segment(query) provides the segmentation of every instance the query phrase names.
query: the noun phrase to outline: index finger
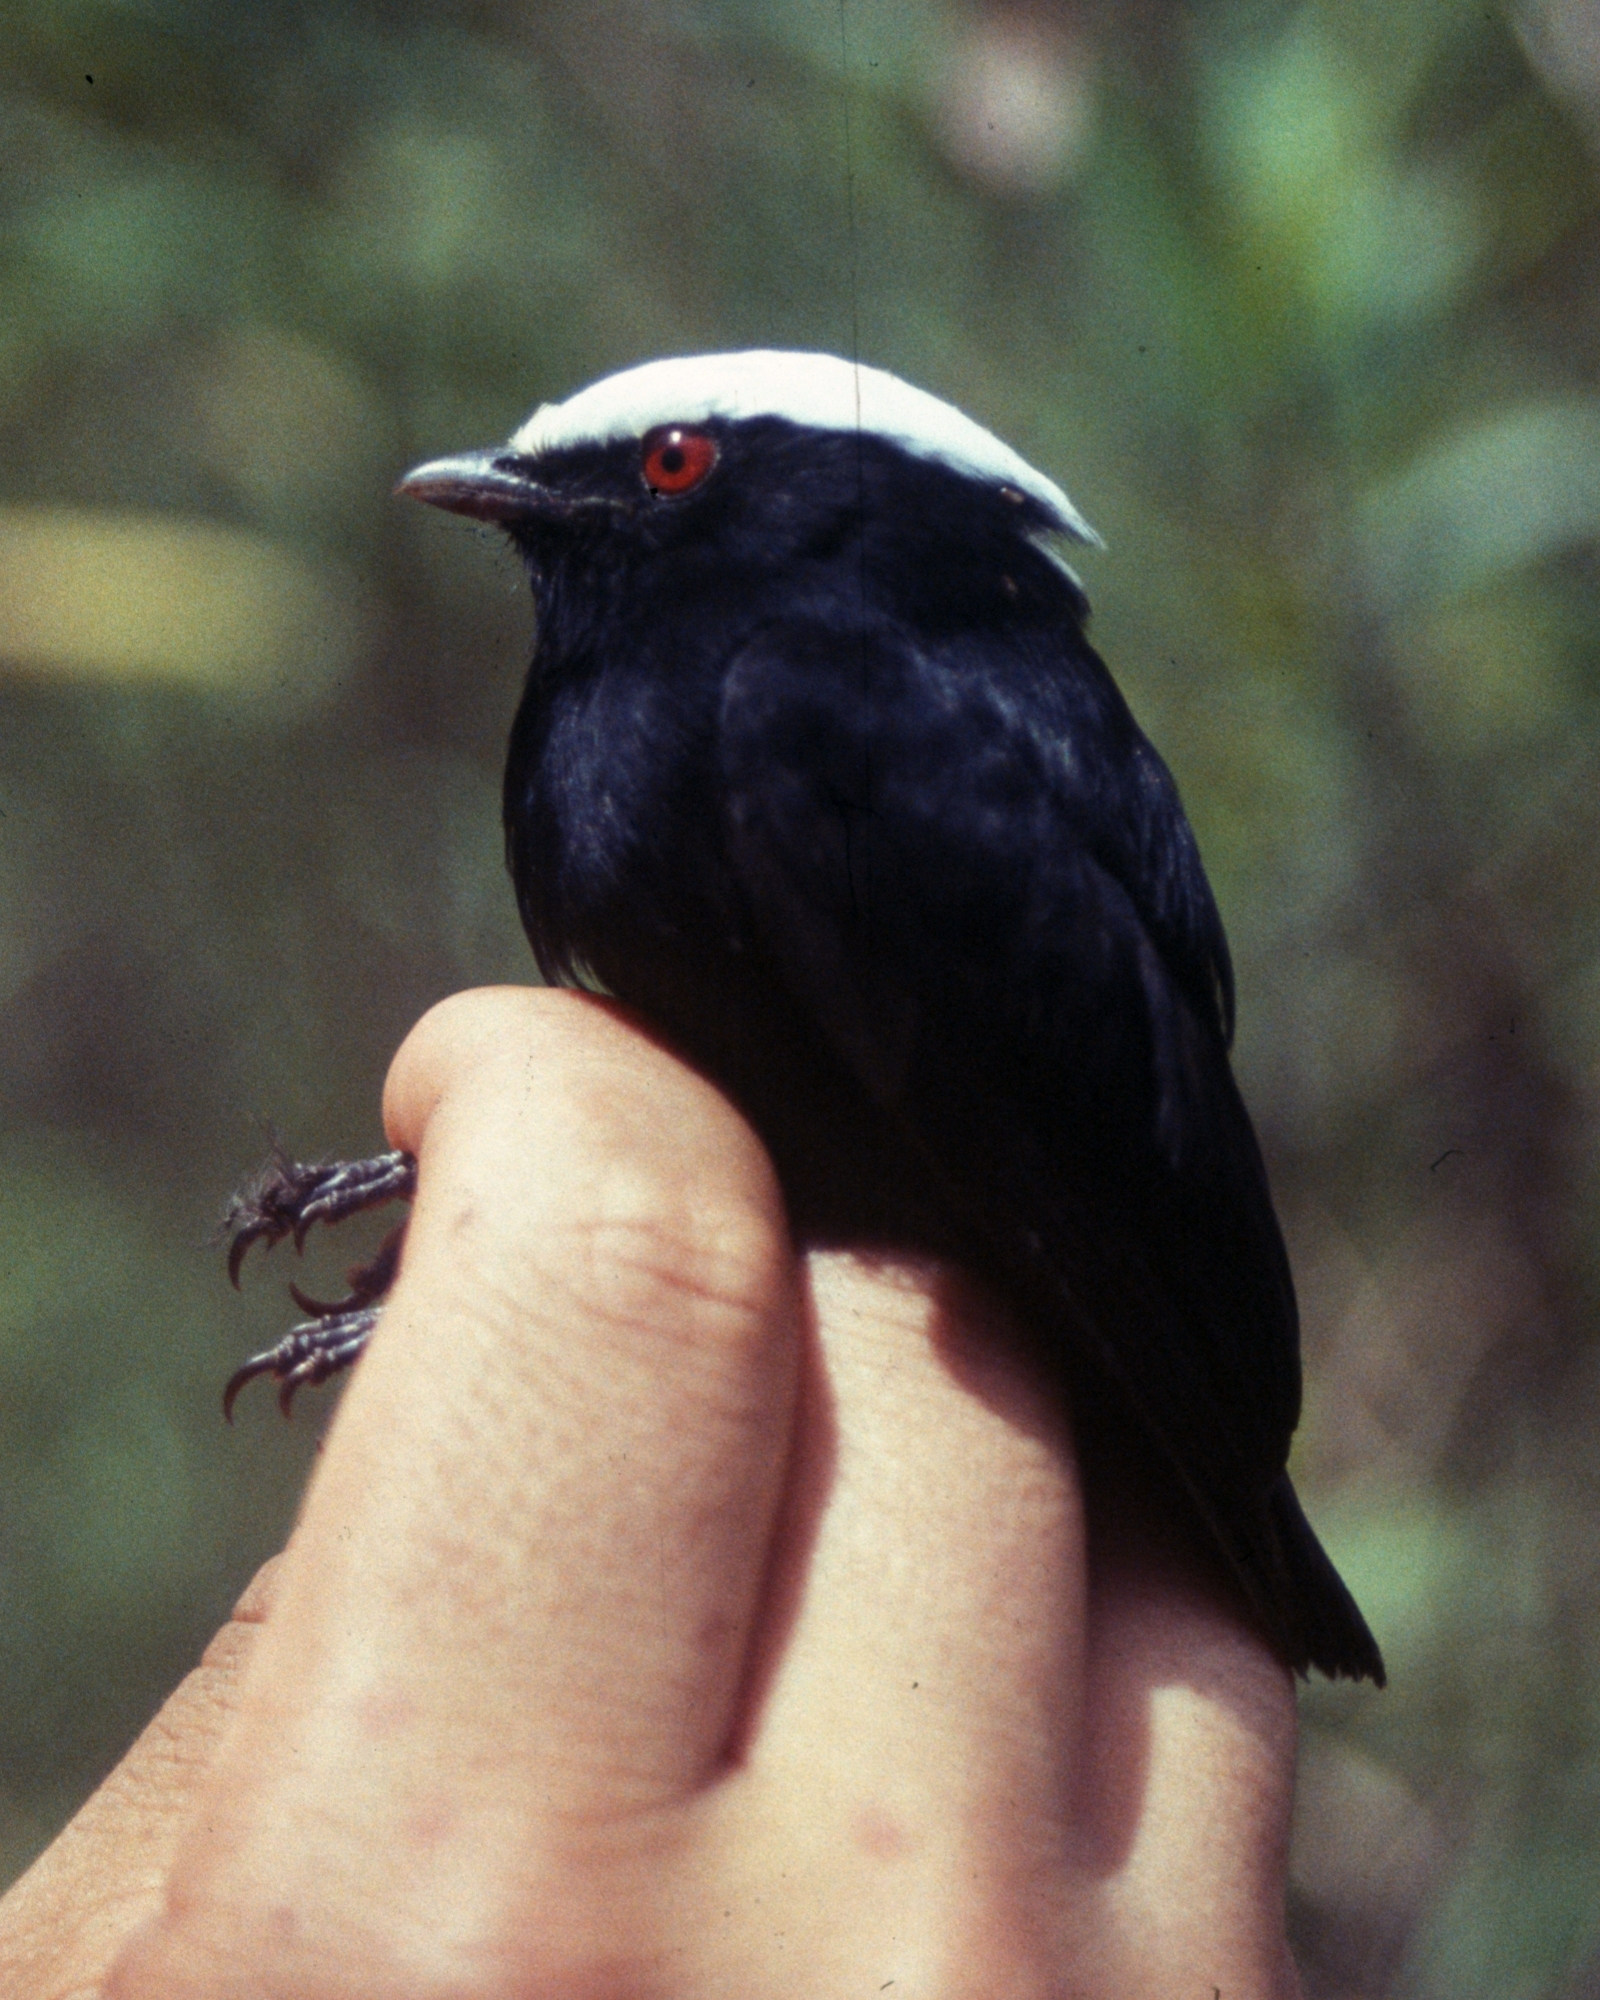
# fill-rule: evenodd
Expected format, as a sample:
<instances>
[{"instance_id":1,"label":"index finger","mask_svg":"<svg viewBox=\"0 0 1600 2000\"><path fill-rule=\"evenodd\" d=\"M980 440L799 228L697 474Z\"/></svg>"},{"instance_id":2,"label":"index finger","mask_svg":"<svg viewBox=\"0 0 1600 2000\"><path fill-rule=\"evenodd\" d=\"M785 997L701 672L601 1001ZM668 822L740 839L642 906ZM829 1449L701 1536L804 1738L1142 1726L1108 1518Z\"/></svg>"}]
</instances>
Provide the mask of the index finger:
<instances>
[{"instance_id":1,"label":"index finger","mask_svg":"<svg viewBox=\"0 0 1600 2000\"><path fill-rule=\"evenodd\" d=\"M252 1660L236 1725L218 1755L196 1828L174 1871L165 1917L112 1989L122 1995L252 1992L264 1958L296 1994L389 1990L424 1965L437 1974L461 1941L525 1936L518 1898L541 1871L540 1923L549 1926L549 1870L571 1871L571 1922L616 1926L617 1912L584 1912L583 1850L656 1839L677 1804L715 1776L725 1753L783 1475L796 1373L795 1277L778 1189L761 1147L721 1095L600 1004L565 994L505 990L457 997L425 1020L397 1059L387 1103L393 1137L419 1151L419 1188L400 1277L334 1426L287 1556L275 1613Z\"/></svg>"}]
</instances>

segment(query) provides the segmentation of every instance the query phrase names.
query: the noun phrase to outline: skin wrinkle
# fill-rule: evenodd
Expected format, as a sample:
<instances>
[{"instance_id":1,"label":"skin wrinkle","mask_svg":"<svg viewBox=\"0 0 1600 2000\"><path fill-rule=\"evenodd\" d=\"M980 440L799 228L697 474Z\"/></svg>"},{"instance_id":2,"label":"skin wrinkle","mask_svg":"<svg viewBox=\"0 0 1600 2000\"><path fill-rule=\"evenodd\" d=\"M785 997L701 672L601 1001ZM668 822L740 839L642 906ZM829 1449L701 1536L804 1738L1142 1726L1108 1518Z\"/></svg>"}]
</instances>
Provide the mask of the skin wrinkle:
<instances>
[{"instance_id":1,"label":"skin wrinkle","mask_svg":"<svg viewBox=\"0 0 1600 2000\"><path fill-rule=\"evenodd\" d=\"M770 1227L753 1225L747 1202L718 1202L715 1189L692 1204L685 1203L682 1183L669 1183L653 1171L610 1171L586 1184L577 1215L541 1215L538 1236L547 1242L557 1230L563 1243L592 1242L591 1267L600 1272L620 1271L716 1303L766 1309L777 1262ZM468 1255L480 1255L482 1243L498 1241L493 1224L477 1204L467 1201L441 1222L456 1237L469 1239ZM612 1317L601 1291L585 1302L604 1318ZM432 1220L436 1197L417 1210ZM563 1260L550 1258L548 1268L557 1268Z\"/></svg>"},{"instance_id":2,"label":"skin wrinkle","mask_svg":"<svg viewBox=\"0 0 1600 2000\"><path fill-rule=\"evenodd\" d=\"M769 1334L762 1309L708 1288L674 1287L662 1275L625 1285L626 1299L617 1299L615 1283L567 1285L551 1282L562 1267L561 1251L546 1238L510 1271L503 1267L493 1280L481 1267L462 1273L461 1338L451 1340L454 1362L475 1386L453 1424L461 1450L482 1452L484 1436L495 1438L499 1469L487 1518L481 1509L455 1549L441 1559L454 1591L474 1569L468 1559L478 1538L489 1533L503 1546L514 1543L530 1468L559 1463L592 1417L584 1398L585 1367L569 1360L569 1325L583 1325L591 1345L596 1335L610 1335L620 1408L632 1409L637 1399L626 1383L649 1381L659 1364L649 1350L663 1341L678 1348L673 1392L685 1430L712 1423L727 1430L765 1427L771 1416L769 1399L748 1387L741 1369L727 1367L727 1353L697 1353L701 1346L722 1350L744 1343L758 1349ZM537 1380L537 1399L510 1392L510 1405L538 1411L538 1425L508 1434L479 1422L484 1400L507 1403L503 1372ZM661 1306L662 1294L676 1291L678 1299L716 1308L709 1326L700 1312L692 1339ZM499 1624L497 1607L481 1593L460 1611ZM405 1339L404 1298L390 1307L390 1337ZM629 1440L613 1426L611 1438L619 1469L627 1462ZM650 1271L665 1275L668 1265L656 1259ZM639 1280L643 1266L636 1262L628 1279Z\"/></svg>"},{"instance_id":3,"label":"skin wrinkle","mask_svg":"<svg viewBox=\"0 0 1600 2000\"><path fill-rule=\"evenodd\" d=\"M498 1460L500 1470L489 1483L500 1504L449 1530L447 1514L431 1511L415 1528L433 1544L429 1581L408 1594L412 1603L444 1593L443 1617L472 1623L488 1640L505 1642L528 1625L574 1625L579 1632L590 1583L583 1568L559 1570L563 1588L536 1599L536 1616L522 1600L515 1571L484 1562L485 1550L513 1549L532 1483L542 1486L542 1512L557 1523L566 1512L578 1537L587 1489L582 1479L551 1483L543 1468L560 1464L583 1425L576 1374L560 1370L558 1340L551 1370L541 1374L540 1393L556 1422L533 1437L511 1441ZM652 1682L629 1676L608 1693L604 1676L611 1662L605 1645L585 1658L574 1635L567 1642L576 1655L563 1702L571 1726L567 1734L544 1747L546 1766L612 1774L606 1814L652 1812L659 1802L653 1789L623 1801L629 1744L655 1729L654 1716L685 1698L674 1674L658 1669ZM660 1455L650 1441L656 1425L613 1439L608 1450L619 1464ZM725 1494L698 1510L698 1525L679 1535L691 1547L702 1540L728 1500ZM476 1434L469 1414L455 1424L463 1449L472 1448ZM727 1653L741 1652L745 1622L728 1627ZM484 1770L493 1776L500 1756L493 1748L485 1753ZM623 1384L619 1391L624 1408L633 1407L636 1395ZM586 1807L562 1818L578 1824L591 1816ZM703 1413L683 1419L676 1429L707 1422ZM550 1530L558 1541L566 1538L559 1525Z\"/></svg>"},{"instance_id":4,"label":"skin wrinkle","mask_svg":"<svg viewBox=\"0 0 1600 2000\"><path fill-rule=\"evenodd\" d=\"M514 1273L503 1278L480 1263L463 1270L462 1294L475 1311L477 1284L489 1285L508 1297L554 1295L574 1320L596 1325L603 1336L615 1336L619 1345L656 1340L680 1343L691 1362L696 1351L750 1339L767 1337L763 1323L788 1288L776 1279L773 1256L701 1243L699 1230L683 1231L676 1216L670 1222L638 1218L540 1224L540 1242L521 1245ZM663 1305L679 1299L716 1315L704 1322L696 1315L691 1335Z\"/></svg>"},{"instance_id":5,"label":"skin wrinkle","mask_svg":"<svg viewBox=\"0 0 1600 2000\"><path fill-rule=\"evenodd\" d=\"M723 1353L700 1355L701 1348L729 1349L743 1343L759 1346L771 1335L764 1322L769 1308L749 1304L722 1291L675 1285L664 1274L631 1288L625 1301L607 1295L603 1309L593 1299L616 1291L614 1284L569 1284L560 1279L564 1261L547 1240L493 1277L481 1265L462 1273L459 1347L471 1346L467 1373L489 1364L481 1392L487 1396L496 1371L539 1377L539 1426L506 1438L499 1452L506 1476L496 1484L514 1512L519 1478L531 1463L552 1457L592 1419L583 1402L584 1371L566 1361L570 1325L582 1324L591 1347L596 1333L609 1338L617 1370L635 1379L653 1378L659 1364L646 1352L653 1343L677 1347L682 1352L674 1365L674 1394L693 1404L702 1417L729 1426L765 1425L770 1413L767 1399L740 1389L741 1376L728 1369ZM713 1326L675 1327L659 1302L670 1295L718 1309ZM458 1435L476 1448L479 1436L474 1411L466 1408L457 1419ZM404 1299L391 1306L392 1338L404 1338ZM641 1277L646 1267L637 1264L629 1277Z\"/></svg>"},{"instance_id":6,"label":"skin wrinkle","mask_svg":"<svg viewBox=\"0 0 1600 2000\"><path fill-rule=\"evenodd\" d=\"M715 1100L729 1129L728 1158L719 1158L704 1145L670 1177L621 1149L606 1151L607 1131L619 1123L610 1091L569 1090L566 1102L541 1101L541 1121L550 1128L540 1155L570 1164L571 1147L562 1145L564 1125L576 1141L581 1162L579 1186L542 1175L536 1228L524 1213L513 1231L496 1231L486 1218L465 1254L473 1261L462 1273L461 1292L471 1302L478 1283L523 1300L560 1293L574 1319L618 1333L620 1345L672 1337L674 1298L722 1310L709 1326L694 1314L694 1346L709 1347L709 1335L725 1324L729 1340L766 1339L763 1320L789 1285L781 1202L765 1156L719 1097ZM433 1224L433 1209L425 1181L412 1223L413 1234ZM516 1249L517 1262L506 1276L485 1265L485 1244L499 1262ZM464 1234L466 1215L458 1208L446 1227ZM574 1244L585 1250L581 1265L567 1254ZM715 1169L695 1177L696 1165Z\"/></svg>"}]
</instances>

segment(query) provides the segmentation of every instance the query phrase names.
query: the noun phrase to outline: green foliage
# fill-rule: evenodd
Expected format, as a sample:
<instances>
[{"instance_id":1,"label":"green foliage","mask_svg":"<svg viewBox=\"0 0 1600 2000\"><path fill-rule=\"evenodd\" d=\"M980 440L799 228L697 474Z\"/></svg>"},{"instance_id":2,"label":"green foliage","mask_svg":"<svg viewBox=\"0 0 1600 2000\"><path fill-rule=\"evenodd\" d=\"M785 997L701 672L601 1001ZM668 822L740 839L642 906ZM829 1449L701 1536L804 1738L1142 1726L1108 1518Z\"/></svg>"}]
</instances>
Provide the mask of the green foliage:
<instances>
[{"instance_id":1,"label":"green foliage","mask_svg":"<svg viewBox=\"0 0 1600 2000\"><path fill-rule=\"evenodd\" d=\"M1392 1658L1389 1694L1313 1689L1295 1917L1313 1992L1553 1996L1600 1941L1600 1570L1593 1533L1600 1465L1589 1080L1600 1002L1595 755L1600 438L1593 323L1596 104L1551 0L1532 29L1466 0L1321 0L1019 17L881 0L402 5L38 0L5 16L0 145L0 1008L0 1604L0 1844L19 1868L109 1765L287 1523L312 1426L219 1428L217 1386L282 1317L274 1284L231 1297L204 1235L271 1115L303 1150L367 1147L386 1055L425 1004L462 983L528 974L498 860L496 770L528 640L520 582L489 536L391 504L392 478L414 458L504 435L532 404L643 355L760 343L859 350L968 407L1065 482L1110 545L1083 563L1102 645L1184 786L1240 957L1242 1078L1263 1128L1304 1292L1310 1393L1296 1469Z\"/></svg>"}]
</instances>

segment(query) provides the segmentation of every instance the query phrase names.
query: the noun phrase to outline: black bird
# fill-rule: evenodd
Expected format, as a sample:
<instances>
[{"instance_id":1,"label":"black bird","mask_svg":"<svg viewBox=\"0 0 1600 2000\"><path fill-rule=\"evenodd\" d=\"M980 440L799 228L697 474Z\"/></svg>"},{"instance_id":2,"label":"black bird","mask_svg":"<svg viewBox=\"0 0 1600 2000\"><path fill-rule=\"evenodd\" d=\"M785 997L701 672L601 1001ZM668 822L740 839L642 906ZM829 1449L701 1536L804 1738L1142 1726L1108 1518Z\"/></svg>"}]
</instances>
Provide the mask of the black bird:
<instances>
[{"instance_id":1,"label":"black bird","mask_svg":"<svg viewBox=\"0 0 1600 2000\"><path fill-rule=\"evenodd\" d=\"M596 986L635 1007L740 1104L773 1153L799 1240L904 1243L957 1256L1013 1299L1092 1448L1119 1459L1222 1558L1281 1656L1296 1669L1384 1680L1377 1644L1300 1510L1285 1465L1301 1402L1296 1299L1258 1148L1228 1062L1235 996L1226 938L1174 783L1084 635L1089 603L1049 538L1095 539L1060 489L960 412L884 373L819 354L756 353L665 360L624 371L534 415L506 446L423 465L400 491L503 527L526 560L537 605L537 643L504 777L507 854L526 930L547 981ZM351 1168L303 1169L283 1160L233 1209L234 1253L409 1189L410 1161L391 1156ZM359 1352L392 1269L391 1252L337 1305L238 1372L278 1375L285 1398Z\"/></svg>"}]
</instances>

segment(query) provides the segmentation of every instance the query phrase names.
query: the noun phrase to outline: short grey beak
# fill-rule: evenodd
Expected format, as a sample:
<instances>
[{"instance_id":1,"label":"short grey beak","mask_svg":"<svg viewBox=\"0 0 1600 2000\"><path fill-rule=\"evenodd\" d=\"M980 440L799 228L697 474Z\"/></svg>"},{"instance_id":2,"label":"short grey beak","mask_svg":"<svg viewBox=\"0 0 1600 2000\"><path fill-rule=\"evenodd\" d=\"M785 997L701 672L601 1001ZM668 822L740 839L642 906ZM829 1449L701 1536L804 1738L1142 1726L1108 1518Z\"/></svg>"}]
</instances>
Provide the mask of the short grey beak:
<instances>
[{"instance_id":1,"label":"short grey beak","mask_svg":"<svg viewBox=\"0 0 1600 2000\"><path fill-rule=\"evenodd\" d=\"M394 490L444 509L488 521L508 521L551 510L551 495L527 472L526 463L503 446L427 462L404 475Z\"/></svg>"}]
</instances>

